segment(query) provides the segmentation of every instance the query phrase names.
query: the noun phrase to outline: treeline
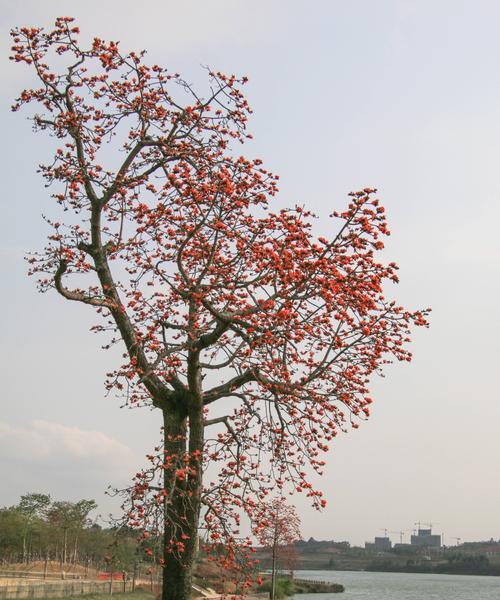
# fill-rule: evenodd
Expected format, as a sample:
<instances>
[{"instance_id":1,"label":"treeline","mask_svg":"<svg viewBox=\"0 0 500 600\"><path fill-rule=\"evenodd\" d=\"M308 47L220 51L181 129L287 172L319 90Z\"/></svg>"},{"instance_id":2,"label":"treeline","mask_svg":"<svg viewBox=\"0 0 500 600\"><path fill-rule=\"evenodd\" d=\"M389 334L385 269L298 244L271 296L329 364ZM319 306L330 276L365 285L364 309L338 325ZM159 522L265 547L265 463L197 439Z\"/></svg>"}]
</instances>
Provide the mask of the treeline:
<instances>
[{"instance_id":1,"label":"treeline","mask_svg":"<svg viewBox=\"0 0 500 600\"><path fill-rule=\"evenodd\" d=\"M350 543L347 541L321 540L316 540L311 536L307 541L303 540L295 540L294 545L302 552L315 552L320 551L325 548L335 548L341 550L348 550L350 547Z\"/></svg>"},{"instance_id":2,"label":"treeline","mask_svg":"<svg viewBox=\"0 0 500 600\"><path fill-rule=\"evenodd\" d=\"M139 550L134 532L115 527L104 528L90 517L97 507L95 500L82 499L76 502L53 500L50 495L39 493L29 493L21 497L17 505L0 509L0 560L3 564L30 563L37 561L56 561L64 565L78 564L98 569L111 565L115 568L128 568L135 562ZM140 560L147 560L141 551Z\"/></svg>"},{"instance_id":3,"label":"treeline","mask_svg":"<svg viewBox=\"0 0 500 600\"><path fill-rule=\"evenodd\" d=\"M482 575L492 575L496 576L500 575L500 565L496 564L491 564L487 556L483 555L470 555L461 553L457 553L446 556L446 559L438 562L430 561L422 561L409 559L404 563L392 561L386 558L376 559L367 564L365 570L370 571L417 573Z\"/></svg>"}]
</instances>

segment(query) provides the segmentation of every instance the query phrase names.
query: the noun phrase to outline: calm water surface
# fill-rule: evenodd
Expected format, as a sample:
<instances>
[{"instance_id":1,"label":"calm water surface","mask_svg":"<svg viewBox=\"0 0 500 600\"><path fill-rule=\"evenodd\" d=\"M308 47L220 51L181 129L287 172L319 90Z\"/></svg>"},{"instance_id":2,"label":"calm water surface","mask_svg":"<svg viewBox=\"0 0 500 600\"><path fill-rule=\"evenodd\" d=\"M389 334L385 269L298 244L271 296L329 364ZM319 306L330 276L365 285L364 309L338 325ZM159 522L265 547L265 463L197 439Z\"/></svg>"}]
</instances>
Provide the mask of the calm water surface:
<instances>
[{"instance_id":1,"label":"calm water surface","mask_svg":"<svg viewBox=\"0 0 500 600\"><path fill-rule=\"evenodd\" d=\"M295 600L500 600L500 577L417 574L356 572L347 571L296 571L296 577L300 578L318 580L339 583L345 586L345 594L303 594L295 596Z\"/></svg>"}]
</instances>

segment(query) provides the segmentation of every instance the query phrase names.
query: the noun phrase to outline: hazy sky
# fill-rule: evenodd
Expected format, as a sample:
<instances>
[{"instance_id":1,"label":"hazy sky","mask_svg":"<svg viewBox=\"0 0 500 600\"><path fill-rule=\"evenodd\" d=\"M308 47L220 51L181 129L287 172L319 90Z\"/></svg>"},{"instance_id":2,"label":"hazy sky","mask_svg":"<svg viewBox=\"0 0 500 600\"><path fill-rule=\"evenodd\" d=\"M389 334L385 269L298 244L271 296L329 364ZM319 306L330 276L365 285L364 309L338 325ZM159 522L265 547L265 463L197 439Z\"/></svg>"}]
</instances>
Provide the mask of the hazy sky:
<instances>
[{"instance_id":1,"label":"hazy sky","mask_svg":"<svg viewBox=\"0 0 500 600\"><path fill-rule=\"evenodd\" d=\"M361 428L339 438L328 458L328 469L321 483L330 503L320 515L297 496L305 536L363 543L386 528L393 531L411 529L417 520L434 522L436 533L445 532L445 541L500 538L500 410L499 395L500 323L498 315L500 288L500 2L480 0L315 0L107 1L2 1L1 160L3 171L1 256L2 308L0 447L0 505L12 504L26 491L46 491L61 499L95 498L106 512L113 504L102 495L107 485L125 483L158 439L159 415L145 410L119 410L117 400L104 397L103 376L116 362L116 355L99 350L101 340L87 331L94 320L89 308L66 302L55 294L39 295L25 273L24 252L41 247L47 232L40 214L54 212L35 166L48 158L47 138L33 135L23 115L8 111L13 98L31 82L28 69L7 62L7 30L16 25L50 26L57 15L77 16L84 39L99 36L121 41L123 49L148 49L151 60L180 72L195 85L206 82L202 65L250 77L246 90L254 110L251 128L256 140L245 148L246 155L263 157L266 166L281 176L281 190L276 205L303 203L323 217L344 205L347 192L367 186L377 187L387 210L392 235L387 244L387 257L399 263L401 284L387 292L410 307L433 306L432 329L417 332L413 346L414 363L391 366L386 378L373 381L373 416ZM329 234L329 220L317 219L316 233Z\"/></svg>"}]
</instances>

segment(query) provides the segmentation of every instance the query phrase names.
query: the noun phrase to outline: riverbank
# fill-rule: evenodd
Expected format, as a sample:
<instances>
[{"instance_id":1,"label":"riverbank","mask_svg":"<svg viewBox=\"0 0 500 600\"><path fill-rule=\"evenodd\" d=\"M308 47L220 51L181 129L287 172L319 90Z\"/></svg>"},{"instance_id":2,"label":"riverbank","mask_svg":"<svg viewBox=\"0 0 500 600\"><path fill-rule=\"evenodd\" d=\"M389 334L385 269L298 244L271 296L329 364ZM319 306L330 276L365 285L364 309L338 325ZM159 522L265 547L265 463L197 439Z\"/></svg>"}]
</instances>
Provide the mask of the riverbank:
<instances>
[{"instance_id":1,"label":"riverbank","mask_svg":"<svg viewBox=\"0 0 500 600\"><path fill-rule=\"evenodd\" d=\"M341 584L345 587L345 598L351 600L420 600L430 598L434 600L469 600L477 598L481 600L498 600L500 596L500 580L492 577L484 577L460 575L416 574L378 572L344 571L301 571L296 572L297 578L308 578ZM328 600L327 596L305 595L297 596L295 600L316 600L320 598Z\"/></svg>"}]
</instances>

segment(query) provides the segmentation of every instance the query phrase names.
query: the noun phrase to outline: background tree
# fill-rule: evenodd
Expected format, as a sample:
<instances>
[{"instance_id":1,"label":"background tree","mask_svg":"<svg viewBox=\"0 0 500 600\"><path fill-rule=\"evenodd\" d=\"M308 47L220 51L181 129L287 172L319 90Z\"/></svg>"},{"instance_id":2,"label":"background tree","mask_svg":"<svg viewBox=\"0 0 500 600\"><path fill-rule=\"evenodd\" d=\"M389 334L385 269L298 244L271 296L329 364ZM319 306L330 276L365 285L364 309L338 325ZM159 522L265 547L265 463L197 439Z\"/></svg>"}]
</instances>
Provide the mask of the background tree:
<instances>
[{"instance_id":1,"label":"background tree","mask_svg":"<svg viewBox=\"0 0 500 600\"><path fill-rule=\"evenodd\" d=\"M58 18L52 32L30 27L13 30L13 60L29 65L40 87L23 91L13 110L34 102L41 111L33 116L34 129L52 135L59 143L52 160L39 168L48 185L58 186L54 198L65 219L46 219L52 230L46 250L32 257L32 273L40 274L40 291L55 289L63 298L92 306L101 318L94 330L109 333L109 345L122 343L126 352L124 364L108 375L108 388L120 390L129 405L152 404L163 416L163 448L150 457L152 467L137 476L128 512L129 523L144 529L161 526L164 538L164 600L188 598L200 512L211 541L220 549L220 539L227 541L224 561L234 560L241 509L250 513L270 489L292 480L298 491L305 491L319 509L325 502L307 481L307 464L320 473L324 462L320 456L337 433L369 413L368 380L391 358L411 360L405 347L411 324L426 325L424 312L411 313L384 298L383 282L397 280L395 263L385 265L374 258L387 231L384 212L370 188L352 195L345 211L333 214L339 229L329 238L315 238L311 231L312 214L299 207L272 213L267 206L277 190L275 177L263 168L261 159L250 160L231 150L234 142L244 142L249 107L239 88L246 80L210 72L208 92L199 95L177 75L157 65L145 65L142 53L122 53L117 43L95 38L88 49L81 46L71 18ZM203 470L208 464L220 463L218 474L203 486ZM150 507L160 506L160 517L152 525Z\"/></svg>"},{"instance_id":2,"label":"background tree","mask_svg":"<svg viewBox=\"0 0 500 600\"><path fill-rule=\"evenodd\" d=\"M81 500L75 503L67 501L61 501L53 502L47 513L48 521L62 532L61 547L61 563L64 565L68 562L69 554L68 542L69 536L73 536L73 563L76 563L78 552L78 542L79 536L84 527L89 524L88 517L89 513L97 507L95 500Z\"/></svg>"},{"instance_id":3,"label":"background tree","mask_svg":"<svg viewBox=\"0 0 500 600\"><path fill-rule=\"evenodd\" d=\"M75 502L53 500L47 506L46 499L50 499L49 495L34 493L22 495L19 503L15 506L0 508L0 561L11 564L41 561L64 564L64 560L78 571L80 566L85 567L85 573L91 568L99 570L104 566L104 556L112 556L116 564L131 572L136 560L137 540L137 532L131 529L111 527L104 528L94 522L88 515L97 508L95 501L83 499ZM35 565L34 570L41 570L45 566Z\"/></svg>"},{"instance_id":4,"label":"background tree","mask_svg":"<svg viewBox=\"0 0 500 600\"><path fill-rule=\"evenodd\" d=\"M73 554L72 560L73 564L76 564L78 560L78 544L80 536L86 526L90 525L89 514L97 508L97 503L93 500L87 500L83 499L73 505L73 512L72 527L74 535Z\"/></svg>"},{"instance_id":5,"label":"background tree","mask_svg":"<svg viewBox=\"0 0 500 600\"><path fill-rule=\"evenodd\" d=\"M17 508L22 514L24 516L25 524L23 535L23 562L29 562L29 549L28 538L32 532L34 523L42 519L45 515L51 502L50 495L39 493L30 493L22 496Z\"/></svg>"},{"instance_id":6,"label":"background tree","mask_svg":"<svg viewBox=\"0 0 500 600\"><path fill-rule=\"evenodd\" d=\"M2 508L0 511L0 559L4 562L9 563L16 562L19 558L23 559L25 543L24 536L26 524L23 516L19 511L12 508Z\"/></svg>"},{"instance_id":7,"label":"background tree","mask_svg":"<svg viewBox=\"0 0 500 600\"><path fill-rule=\"evenodd\" d=\"M253 532L260 544L265 547L270 549L271 553L271 579L270 594L271 600L275 600L276 596L276 582L279 569L280 559L286 557L287 549L293 547L293 543L301 538L300 525L300 519L294 506L287 505L282 497L268 502L260 503L254 514L255 523Z\"/></svg>"}]
</instances>

